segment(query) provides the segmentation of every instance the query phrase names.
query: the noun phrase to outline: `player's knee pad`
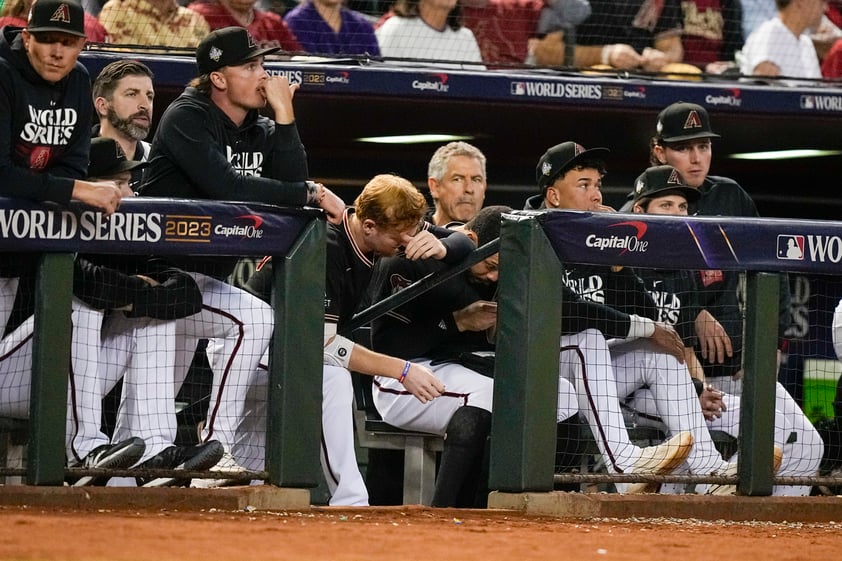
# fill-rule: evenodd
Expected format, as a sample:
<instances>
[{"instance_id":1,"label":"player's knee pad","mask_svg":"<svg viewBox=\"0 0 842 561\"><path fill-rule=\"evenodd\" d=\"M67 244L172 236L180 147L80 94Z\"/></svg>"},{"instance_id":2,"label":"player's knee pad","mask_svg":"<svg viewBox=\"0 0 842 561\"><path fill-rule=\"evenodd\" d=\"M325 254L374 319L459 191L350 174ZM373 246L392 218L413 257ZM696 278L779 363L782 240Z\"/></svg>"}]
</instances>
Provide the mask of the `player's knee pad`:
<instances>
[{"instance_id":1,"label":"player's knee pad","mask_svg":"<svg viewBox=\"0 0 842 561\"><path fill-rule=\"evenodd\" d=\"M445 446L466 446L483 445L490 433L491 425L491 413L487 410L471 406L462 406L454 413L449 422L446 431Z\"/></svg>"}]
</instances>

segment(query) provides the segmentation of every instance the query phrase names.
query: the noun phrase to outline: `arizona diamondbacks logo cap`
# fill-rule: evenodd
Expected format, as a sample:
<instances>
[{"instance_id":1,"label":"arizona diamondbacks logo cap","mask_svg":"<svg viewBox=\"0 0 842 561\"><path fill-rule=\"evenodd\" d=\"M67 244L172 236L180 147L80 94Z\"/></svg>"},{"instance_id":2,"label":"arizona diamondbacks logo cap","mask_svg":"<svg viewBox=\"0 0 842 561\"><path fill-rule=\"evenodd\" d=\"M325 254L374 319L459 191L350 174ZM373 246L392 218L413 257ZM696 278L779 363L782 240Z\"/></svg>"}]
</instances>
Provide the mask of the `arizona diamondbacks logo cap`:
<instances>
[{"instance_id":1,"label":"arizona diamondbacks logo cap","mask_svg":"<svg viewBox=\"0 0 842 561\"><path fill-rule=\"evenodd\" d=\"M28 17L27 29L30 33L59 32L81 37L86 37L84 26L84 10L81 4L76 0L39 0L33 4Z\"/></svg>"},{"instance_id":2,"label":"arizona diamondbacks logo cap","mask_svg":"<svg viewBox=\"0 0 842 561\"><path fill-rule=\"evenodd\" d=\"M705 108L699 105L685 102L677 102L667 107L659 114L656 129L656 134L658 139L665 142L679 142L687 140L706 138L717 138L721 136L711 131L709 116Z\"/></svg>"},{"instance_id":3,"label":"arizona diamondbacks logo cap","mask_svg":"<svg viewBox=\"0 0 842 561\"><path fill-rule=\"evenodd\" d=\"M208 74L225 66L237 66L257 57L277 52L281 47L260 48L249 33L243 27L227 27L212 32L203 39L196 50L196 62L200 74Z\"/></svg>"},{"instance_id":4,"label":"arizona diamondbacks logo cap","mask_svg":"<svg viewBox=\"0 0 842 561\"><path fill-rule=\"evenodd\" d=\"M674 194L679 194L685 197L689 204L699 200L700 192L696 189L687 185L678 171L674 167L667 165L649 167L635 180L635 202L645 198L652 198Z\"/></svg>"}]
</instances>

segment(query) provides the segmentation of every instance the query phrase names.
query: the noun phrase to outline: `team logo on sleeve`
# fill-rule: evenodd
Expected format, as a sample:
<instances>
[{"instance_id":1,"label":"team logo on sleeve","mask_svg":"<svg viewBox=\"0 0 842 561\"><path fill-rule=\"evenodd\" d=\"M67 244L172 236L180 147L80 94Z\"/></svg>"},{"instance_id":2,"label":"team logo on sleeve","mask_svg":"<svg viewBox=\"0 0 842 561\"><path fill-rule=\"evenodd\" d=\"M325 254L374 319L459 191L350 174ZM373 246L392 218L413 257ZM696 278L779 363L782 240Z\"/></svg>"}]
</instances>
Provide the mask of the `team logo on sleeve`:
<instances>
[{"instance_id":1,"label":"team logo on sleeve","mask_svg":"<svg viewBox=\"0 0 842 561\"><path fill-rule=\"evenodd\" d=\"M411 280L397 273L395 273L389 276L389 281L391 289L391 293L394 294L413 284Z\"/></svg>"},{"instance_id":2,"label":"team logo on sleeve","mask_svg":"<svg viewBox=\"0 0 842 561\"><path fill-rule=\"evenodd\" d=\"M777 258L784 260L804 260L804 248L805 238L801 235L778 235L777 240Z\"/></svg>"}]
</instances>

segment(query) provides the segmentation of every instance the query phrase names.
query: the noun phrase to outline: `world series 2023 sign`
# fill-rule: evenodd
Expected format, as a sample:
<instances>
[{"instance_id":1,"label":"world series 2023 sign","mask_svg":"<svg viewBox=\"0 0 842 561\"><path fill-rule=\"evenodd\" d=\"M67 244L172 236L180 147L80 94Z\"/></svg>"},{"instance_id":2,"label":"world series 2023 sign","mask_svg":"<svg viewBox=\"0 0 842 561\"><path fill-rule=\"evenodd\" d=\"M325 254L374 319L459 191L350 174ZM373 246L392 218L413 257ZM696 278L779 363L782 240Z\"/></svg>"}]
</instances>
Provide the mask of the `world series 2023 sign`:
<instances>
[{"instance_id":1,"label":"world series 2023 sign","mask_svg":"<svg viewBox=\"0 0 842 561\"><path fill-rule=\"evenodd\" d=\"M146 198L124 199L118 211L110 217L77 203L66 209L55 205L40 205L26 201L0 198L0 251L24 252L28 251L151 254L262 255L285 255L306 225L322 212L314 209L295 209L256 204Z\"/></svg>"}]
</instances>

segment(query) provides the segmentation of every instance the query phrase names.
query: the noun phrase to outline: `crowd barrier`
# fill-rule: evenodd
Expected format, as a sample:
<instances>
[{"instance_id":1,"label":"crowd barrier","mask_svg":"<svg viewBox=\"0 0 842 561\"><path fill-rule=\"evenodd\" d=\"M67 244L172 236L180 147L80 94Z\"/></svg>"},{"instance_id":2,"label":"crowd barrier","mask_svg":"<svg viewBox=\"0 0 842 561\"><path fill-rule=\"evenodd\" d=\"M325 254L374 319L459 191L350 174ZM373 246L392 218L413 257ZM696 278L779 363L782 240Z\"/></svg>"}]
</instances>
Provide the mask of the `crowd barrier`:
<instances>
[{"instance_id":1,"label":"crowd barrier","mask_svg":"<svg viewBox=\"0 0 842 561\"><path fill-rule=\"evenodd\" d=\"M29 437L25 475L26 483L36 485L63 485L65 473L65 423L68 379L66 369L54 367L70 362L70 314L73 258L77 252L106 254L272 256L274 263L274 330L270 354L265 474L261 474L268 483L282 487L314 487L318 484L321 398L321 360L324 288L325 224L322 211L312 209L291 209L252 203L142 198L123 200L119 210L110 217L77 203L68 208L0 198L0 253L31 252L41 253L37 283Z\"/></svg>"},{"instance_id":2,"label":"crowd barrier","mask_svg":"<svg viewBox=\"0 0 842 561\"><path fill-rule=\"evenodd\" d=\"M774 483L810 485L822 478L773 478L772 468L776 357L778 324L780 273L840 274L841 223L799 220L657 216L563 211L515 212L503 218L500 246L499 315L490 475L490 489L508 492L540 492L553 490L553 462L558 376L545 373L558 372L560 335L562 326L560 281L563 263L674 269L746 271L743 365L744 371L741 415L739 472L736 482L741 495L769 495ZM734 483L733 477L703 476L694 478L699 483ZM612 475L617 483L654 479L632 475ZM658 482L676 482L687 476L659 476ZM583 481L593 476L579 475Z\"/></svg>"}]
</instances>

